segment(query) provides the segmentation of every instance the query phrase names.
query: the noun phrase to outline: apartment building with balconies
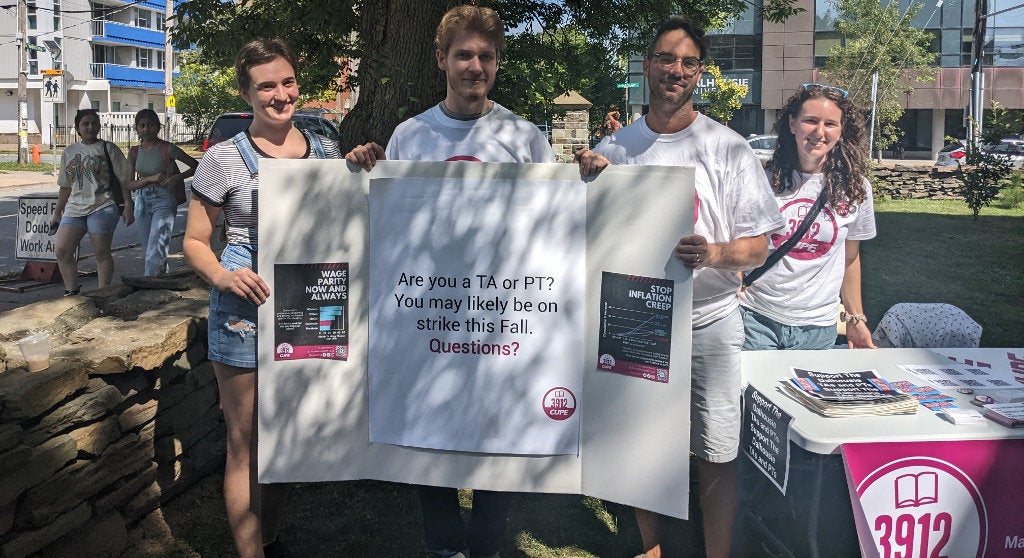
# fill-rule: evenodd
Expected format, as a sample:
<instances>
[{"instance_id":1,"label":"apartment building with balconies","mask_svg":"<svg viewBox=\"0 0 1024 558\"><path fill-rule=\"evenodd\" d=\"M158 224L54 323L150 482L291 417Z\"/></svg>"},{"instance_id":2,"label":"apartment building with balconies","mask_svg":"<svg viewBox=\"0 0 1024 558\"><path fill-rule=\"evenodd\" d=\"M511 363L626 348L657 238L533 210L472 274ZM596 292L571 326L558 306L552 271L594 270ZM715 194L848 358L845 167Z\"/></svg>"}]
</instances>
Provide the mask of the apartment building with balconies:
<instances>
[{"instance_id":1,"label":"apartment building with balconies","mask_svg":"<svg viewBox=\"0 0 1024 558\"><path fill-rule=\"evenodd\" d=\"M56 129L72 122L76 111L82 108L95 108L105 115L105 120L116 114L131 114L143 108L152 108L162 115L165 105L165 83L166 5L163 1L83 0L28 0L28 10L24 13L14 6L5 9L9 17L0 17L0 136L16 135L18 130L18 71L25 71L27 79L27 128L31 143L49 144ZM63 70L61 102L47 102L51 97L50 70ZM19 60L18 20L21 16L27 19L26 60ZM172 57L171 68L175 67L177 57Z\"/></svg>"}]
</instances>

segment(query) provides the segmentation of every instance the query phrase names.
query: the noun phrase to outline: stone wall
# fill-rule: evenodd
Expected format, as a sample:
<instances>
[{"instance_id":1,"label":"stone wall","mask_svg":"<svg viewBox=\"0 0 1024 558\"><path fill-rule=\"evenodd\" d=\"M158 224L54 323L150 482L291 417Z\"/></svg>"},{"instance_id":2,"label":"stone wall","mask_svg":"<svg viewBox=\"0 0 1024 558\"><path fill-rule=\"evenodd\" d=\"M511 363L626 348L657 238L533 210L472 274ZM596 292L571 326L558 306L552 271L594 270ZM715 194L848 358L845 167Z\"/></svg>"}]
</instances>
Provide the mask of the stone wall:
<instances>
[{"instance_id":1,"label":"stone wall","mask_svg":"<svg viewBox=\"0 0 1024 558\"><path fill-rule=\"evenodd\" d=\"M41 302L11 311L0 317L0 556L117 556L126 548L128 528L197 481L224 467L225 433L212 366L206 358L206 320L209 289L190 272L160 278L124 279L125 283L80 296ZM16 343L22 336L43 330L51 335L51 366L44 371L28 372Z\"/></svg>"},{"instance_id":2,"label":"stone wall","mask_svg":"<svg viewBox=\"0 0 1024 558\"><path fill-rule=\"evenodd\" d=\"M565 163L572 163L575 151L589 146L589 112L585 110L571 110L553 118L552 129L552 147L556 156L556 162Z\"/></svg>"},{"instance_id":3,"label":"stone wall","mask_svg":"<svg viewBox=\"0 0 1024 558\"><path fill-rule=\"evenodd\" d=\"M880 196L892 199L910 199L914 198L935 199L961 199L959 193L960 183L955 179L954 167L943 167L917 166L902 164L893 165L877 165L873 167L870 178L875 196Z\"/></svg>"}]
</instances>

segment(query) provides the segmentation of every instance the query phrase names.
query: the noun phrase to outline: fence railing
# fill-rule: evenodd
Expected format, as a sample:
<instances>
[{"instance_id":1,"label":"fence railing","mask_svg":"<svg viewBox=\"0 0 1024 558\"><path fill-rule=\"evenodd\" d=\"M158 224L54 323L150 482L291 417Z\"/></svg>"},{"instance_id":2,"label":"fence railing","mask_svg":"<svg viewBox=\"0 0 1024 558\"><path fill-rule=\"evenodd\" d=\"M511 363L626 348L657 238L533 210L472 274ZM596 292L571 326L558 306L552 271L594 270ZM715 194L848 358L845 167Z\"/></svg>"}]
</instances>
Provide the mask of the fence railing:
<instances>
[{"instance_id":1,"label":"fence railing","mask_svg":"<svg viewBox=\"0 0 1024 558\"><path fill-rule=\"evenodd\" d=\"M117 121L101 123L99 137L123 147L130 147L139 143L138 135L135 131L133 123ZM60 148L66 147L79 139L73 125L66 125L50 126L48 137L43 139L52 147ZM181 122L173 121L170 127L165 127L161 130L160 137L174 143L183 143L195 141L195 131Z\"/></svg>"}]
</instances>

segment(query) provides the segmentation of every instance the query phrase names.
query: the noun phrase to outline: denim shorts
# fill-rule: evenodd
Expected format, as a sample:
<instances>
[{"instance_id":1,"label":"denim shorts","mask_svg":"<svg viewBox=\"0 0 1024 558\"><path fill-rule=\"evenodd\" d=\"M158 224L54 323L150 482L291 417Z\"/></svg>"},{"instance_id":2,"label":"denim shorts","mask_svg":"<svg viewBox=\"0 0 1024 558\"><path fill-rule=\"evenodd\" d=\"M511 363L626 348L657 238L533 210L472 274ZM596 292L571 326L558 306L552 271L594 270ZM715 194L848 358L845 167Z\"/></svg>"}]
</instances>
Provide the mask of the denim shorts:
<instances>
[{"instance_id":1,"label":"denim shorts","mask_svg":"<svg viewBox=\"0 0 1024 558\"><path fill-rule=\"evenodd\" d=\"M63 216L60 221L60 227L72 227L87 230L88 233L97 234L113 234L121 215L115 203L95 211L88 215L79 217Z\"/></svg>"},{"instance_id":2,"label":"denim shorts","mask_svg":"<svg viewBox=\"0 0 1024 558\"><path fill-rule=\"evenodd\" d=\"M210 360L232 366L243 368L257 368L257 305L235 295L211 288L208 327L208 352ZM246 244L229 244L222 252L220 263L226 270L231 271L247 267L256 270L255 262L256 250L254 246Z\"/></svg>"},{"instance_id":3,"label":"denim shorts","mask_svg":"<svg viewBox=\"0 0 1024 558\"><path fill-rule=\"evenodd\" d=\"M743 342L743 324L737 309L729 315L703 327L692 329L691 375L691 452L707 462L722 463L734 460L738 455L741 424L741 349Z\"/></svg>"},{"instance_id":4,"label":"denim shorts","mask_svg":"<svg viewBox=\"0 0 1024 558\"><path fill-rule=\"evenodd\" d=\"M745 337L743 350L814 350L831 349L836 345L837 330L835 325L825 326L814 325L798 326L791 326L780 323L749 308L741 307L742 316L745 332Z\"/></svg>"}]
</instances>

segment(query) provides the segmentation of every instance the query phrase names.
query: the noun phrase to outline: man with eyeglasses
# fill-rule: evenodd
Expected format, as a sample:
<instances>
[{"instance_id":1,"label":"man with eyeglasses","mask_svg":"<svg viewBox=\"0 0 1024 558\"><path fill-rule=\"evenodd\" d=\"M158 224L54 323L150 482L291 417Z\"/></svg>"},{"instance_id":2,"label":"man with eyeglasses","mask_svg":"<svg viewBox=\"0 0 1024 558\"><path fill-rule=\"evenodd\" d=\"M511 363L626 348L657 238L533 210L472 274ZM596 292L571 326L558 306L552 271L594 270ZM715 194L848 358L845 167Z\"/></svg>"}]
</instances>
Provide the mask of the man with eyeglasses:
<instances>
[{"instance_id":1,"label":"man with eyeglasses","mask_svg":"<svg viewBox=\"0 0 1024 558\"><path fill-rule=\"evenodd\" d=\"M756 268L767 256L767 233L784 225L762 166L742 136L694 110L692 95L700 79L709 44L702 29L687 18L673 17L658 28L642 66L649 85L650 108L646 115L601 142L594 150L581 149L576 155L583 175L595 174L610 164L695 166L695 234L678 240L673 255L693 271L690 450L698 459L699 488L707 557L714 558L729 556L736 505L737 459L740 435L740 352L744 338L736 293L740 283L736 272ZM658 558L662 551L658 532L659 514L637 508L636 515L645 557Z\"/></svg>"}]
</instances>

